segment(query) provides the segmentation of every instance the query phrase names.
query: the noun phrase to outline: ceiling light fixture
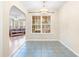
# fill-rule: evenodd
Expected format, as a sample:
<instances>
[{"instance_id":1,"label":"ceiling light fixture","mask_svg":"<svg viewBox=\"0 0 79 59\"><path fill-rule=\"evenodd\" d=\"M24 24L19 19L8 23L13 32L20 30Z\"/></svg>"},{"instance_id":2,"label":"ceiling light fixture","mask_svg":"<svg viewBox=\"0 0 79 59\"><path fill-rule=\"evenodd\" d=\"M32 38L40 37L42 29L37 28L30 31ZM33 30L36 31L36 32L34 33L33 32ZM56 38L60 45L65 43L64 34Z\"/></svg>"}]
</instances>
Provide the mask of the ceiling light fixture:
<instances>
[{"instance_id":1,"label":"ceiling light fixture","mask_svg":"<svg viewBox=\"0 0 79 59\"><path fill-rule=\"evenodd\" d=\"M47 13L48 11L48 10L45 5L46 1L43 1L43 8L41 9L40 10L41 13Z\"/></svg>"}]
</instances>

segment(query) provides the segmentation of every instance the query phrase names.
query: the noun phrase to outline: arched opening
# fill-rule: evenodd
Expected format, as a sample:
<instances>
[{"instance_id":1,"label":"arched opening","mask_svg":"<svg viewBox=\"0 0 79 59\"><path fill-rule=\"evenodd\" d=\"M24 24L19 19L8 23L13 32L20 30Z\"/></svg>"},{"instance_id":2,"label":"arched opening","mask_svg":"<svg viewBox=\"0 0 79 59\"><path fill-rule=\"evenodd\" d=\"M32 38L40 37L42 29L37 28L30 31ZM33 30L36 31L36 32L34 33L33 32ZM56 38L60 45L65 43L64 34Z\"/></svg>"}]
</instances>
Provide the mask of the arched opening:
<instances>
[{"instance_id":1,"label":"arched opening","mask_svg":"<svg viewBox=\"0 0 79 59\"><path fill-rule=\"evenodd\" d=\"M10 50L10 54L11 56L14 52L15 54L15 52L25 41L25 15L20 9L15 6L12 6L10 11L9 14L9 34L10 40L9 44Z\"/></svg>"}]
</instances>

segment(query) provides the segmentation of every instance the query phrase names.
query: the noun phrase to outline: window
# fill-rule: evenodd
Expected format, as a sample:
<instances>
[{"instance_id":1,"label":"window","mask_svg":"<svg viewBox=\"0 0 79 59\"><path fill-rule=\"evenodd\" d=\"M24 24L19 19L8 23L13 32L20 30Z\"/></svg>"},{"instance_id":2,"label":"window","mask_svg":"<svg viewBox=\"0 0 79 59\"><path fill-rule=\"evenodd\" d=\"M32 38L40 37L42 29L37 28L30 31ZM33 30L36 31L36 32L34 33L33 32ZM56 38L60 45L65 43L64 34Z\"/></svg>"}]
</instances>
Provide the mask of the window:
<instances>
[{"instance_id":1,"label":"window","mask_svg":"<svg viewBox=\"0 0 79 59\"><path fill-rule=\"evenodd\" d=\"M50 25L51 27L51 17L49 16L32 16L32 33L50 33L51 32L50 28L51 29Z\"/></svg>"},{"instance_id":2,"label":"window","mask_svg":"<svg viewBox=\"0 0 79 59\"><path fill-rule=\"evenodd\" d=\"M32 32L35 33L40 33L41 31L41 17L39 16L32 16Z\"/></svg>"}]
</instances>

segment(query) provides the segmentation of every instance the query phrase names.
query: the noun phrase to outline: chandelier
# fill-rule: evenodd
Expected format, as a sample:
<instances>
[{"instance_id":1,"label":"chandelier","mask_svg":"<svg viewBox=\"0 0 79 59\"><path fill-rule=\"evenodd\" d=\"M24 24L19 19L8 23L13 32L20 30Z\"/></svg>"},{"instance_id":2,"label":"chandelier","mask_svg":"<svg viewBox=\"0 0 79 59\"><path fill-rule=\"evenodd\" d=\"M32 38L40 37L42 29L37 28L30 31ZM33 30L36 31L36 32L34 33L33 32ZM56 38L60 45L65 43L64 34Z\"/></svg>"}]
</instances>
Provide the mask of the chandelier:
<instances>
[{"instance_id":1,"label":"chandelier","mask_svg":"<svg viewBox=\"0 0 79 59\"><path fill-rule=\"evenodd\" d=\"M48 11L48 10L45 5L46 1L43 1L43 8L41 9L40 10L41 13L47 13Z\"/></svg>"}]
</instances>

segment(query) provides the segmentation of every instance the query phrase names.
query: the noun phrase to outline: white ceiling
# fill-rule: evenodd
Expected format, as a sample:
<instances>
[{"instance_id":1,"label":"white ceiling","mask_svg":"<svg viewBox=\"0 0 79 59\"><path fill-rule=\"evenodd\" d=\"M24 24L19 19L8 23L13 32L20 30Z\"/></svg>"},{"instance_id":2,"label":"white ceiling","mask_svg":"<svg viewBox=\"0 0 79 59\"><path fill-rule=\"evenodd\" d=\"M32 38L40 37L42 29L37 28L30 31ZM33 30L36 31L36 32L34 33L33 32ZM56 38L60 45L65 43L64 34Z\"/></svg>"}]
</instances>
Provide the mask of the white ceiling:
<instances>
[{"instance_id":1,"label":"white ceiling","mask_svg":"<svg viewBox=\"0 0 79 59\"><path fill-rule=\"evenodd\" d=\"M45 7L50 11L48 12L53 12L59 10L59 8L66 2L64 1L45 1L45 3L42 2L44 1L21 1L21 2L27 10L31 12L34 11L38 11L43 8L43 5L45 5Z\"/></svg>"}]
</instances>

